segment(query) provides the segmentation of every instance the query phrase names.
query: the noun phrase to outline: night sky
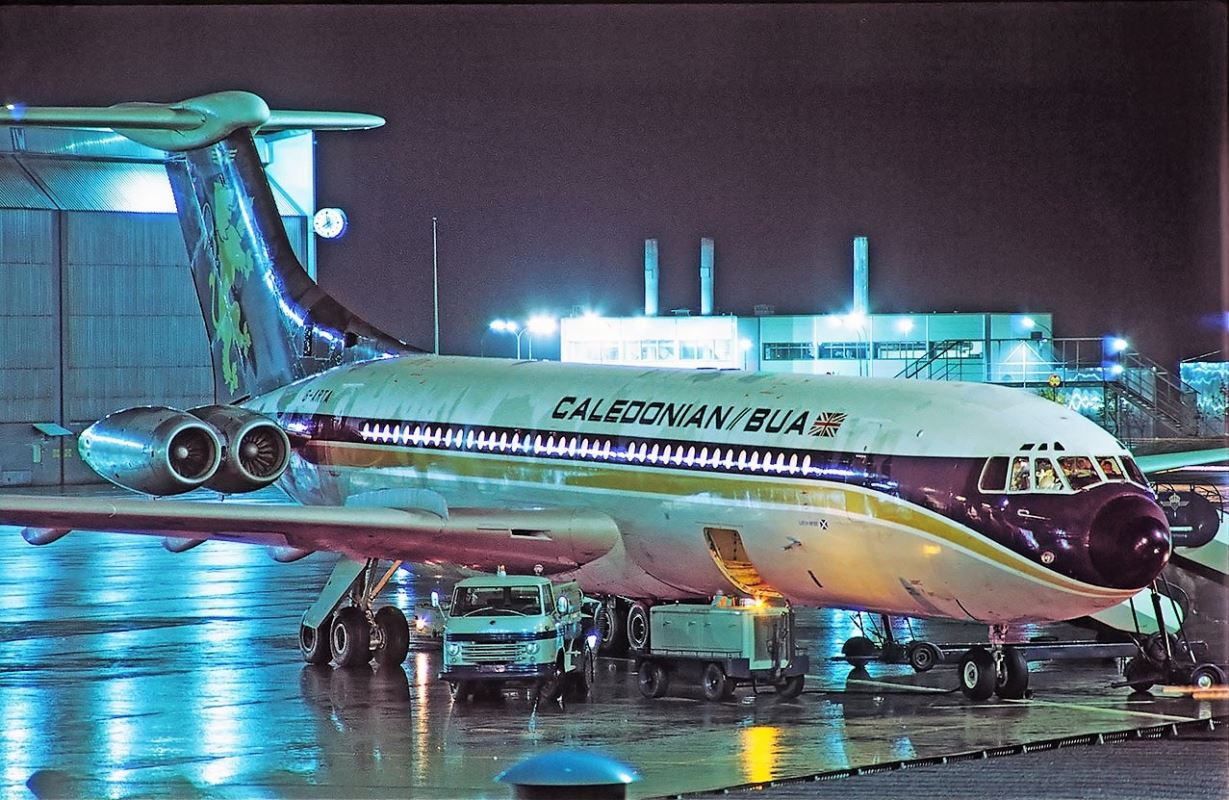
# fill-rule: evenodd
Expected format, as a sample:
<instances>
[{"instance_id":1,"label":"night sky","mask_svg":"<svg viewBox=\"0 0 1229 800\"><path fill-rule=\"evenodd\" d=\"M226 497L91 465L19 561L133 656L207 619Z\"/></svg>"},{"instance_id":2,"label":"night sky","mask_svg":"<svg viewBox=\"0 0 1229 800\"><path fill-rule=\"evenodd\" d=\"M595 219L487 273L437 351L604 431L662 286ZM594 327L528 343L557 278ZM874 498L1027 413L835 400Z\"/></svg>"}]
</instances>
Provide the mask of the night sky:
<instances>
[{"instance_id":1,"label":"night sky","mask_svg":"<svg viewBox=\"0 0 1229 800\"><path fill-rule=\"evenodd\" d=\"M345 239L319 243L320 282L374 324L424 347L431 347L431 216L439 216L443 352L511 355L513 342L484 333L490 318L593 306L610 315L643 309L643 238L658 237L661 250L661 308L698 307L699 237L716 239L716 308L744 315L763 302L783 313L844 311L851 301L853 235L870 236L872 311L1054 311L1057 336L1121 335L1163 364L1223 347L1229 157L1226 153L1226 9L1221 3L1100 3L761 6L262 7L11 7L0 9L0 100L38 105L104 105L131 100L169 101L227 88L255 91L276 108L341 109L381 114L389 123L375 132L320 134L318 203L346 208L352 225Z\"/></svg>"}]
</instances>

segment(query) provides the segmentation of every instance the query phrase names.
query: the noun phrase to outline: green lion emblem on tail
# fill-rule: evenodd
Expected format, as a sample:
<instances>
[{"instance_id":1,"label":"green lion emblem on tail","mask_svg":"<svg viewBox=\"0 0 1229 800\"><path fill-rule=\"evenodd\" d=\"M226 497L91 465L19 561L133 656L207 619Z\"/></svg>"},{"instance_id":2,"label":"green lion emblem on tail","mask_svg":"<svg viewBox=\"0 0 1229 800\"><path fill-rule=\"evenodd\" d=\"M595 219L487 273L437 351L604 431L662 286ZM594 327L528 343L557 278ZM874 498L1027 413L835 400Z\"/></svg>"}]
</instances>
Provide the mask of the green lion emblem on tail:
<instances>
[{"instance_id":1,"label":"green lion emblem on tail","mask_svg":"<svg viewBox=\"0 0 1229 800\"><path fill-rule=\"evenodd\" d=\"M223 378L228 389L233 393L239 391L239 367L241 362L250 356L252 340L240 306L237 283L250 275L254 268L253 256L243 248L241 233L231 219L229 191L221 180L212 185L214 240L217 268L210 271L208 278L212 299L211 314L215 343L221 343L221 358Z\"/></svg>"}]
</instances>

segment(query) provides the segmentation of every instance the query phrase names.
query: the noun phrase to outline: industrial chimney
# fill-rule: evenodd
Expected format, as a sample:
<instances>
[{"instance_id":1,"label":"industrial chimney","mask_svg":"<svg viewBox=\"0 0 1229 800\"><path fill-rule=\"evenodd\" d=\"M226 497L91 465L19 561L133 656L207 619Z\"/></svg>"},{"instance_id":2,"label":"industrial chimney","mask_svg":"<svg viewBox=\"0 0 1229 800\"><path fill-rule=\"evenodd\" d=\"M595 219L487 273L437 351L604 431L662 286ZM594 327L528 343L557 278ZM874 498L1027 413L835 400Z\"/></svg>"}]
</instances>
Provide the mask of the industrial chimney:
<instances>
[{"instance_id":1,"label":"industrial chimney","mask_svg":"<svg viewBox=\"0 0 1229 800\"><path fill-rule=\"evenodd\" d=\"M854 273L852 313L863 316L869 314L868 303L869 292L868 285L868 239L864 236L858 236L853 239L854 257L853 263Z\"/></svg>"},{"instance_id":2,"label":"industrial chimney","mask_svg":"<svg viewBox=\"0 0 1229 800\"><path fill-rule=\"evenodd\" d=\"M714 242L713 238L703 237L701 241L700 264L700 314L704 316L711 315L713 310L714 247Z\"/></svg>"},{"instance_id":3,"label":"industrial chimney","mask_svg":"<svg viewBox=\"0 0 1229 800\"><path fill-rule=\"evenodd\" d=\"M658 312L658 304L659 292L658 243L656 239L645 239L644 247L645 306L644 310L645 316L656 316Z\"/></svg>"}]
</instances>

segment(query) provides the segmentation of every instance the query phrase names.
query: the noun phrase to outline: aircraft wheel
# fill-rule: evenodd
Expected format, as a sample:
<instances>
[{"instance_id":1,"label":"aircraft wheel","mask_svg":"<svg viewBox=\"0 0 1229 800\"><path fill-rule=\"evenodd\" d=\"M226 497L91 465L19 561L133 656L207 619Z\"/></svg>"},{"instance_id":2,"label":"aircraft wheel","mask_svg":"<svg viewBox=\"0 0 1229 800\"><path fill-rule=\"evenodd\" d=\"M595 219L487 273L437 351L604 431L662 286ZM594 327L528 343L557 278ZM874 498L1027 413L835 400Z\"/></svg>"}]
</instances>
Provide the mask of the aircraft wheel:
<instances>
[{"instance_id":1,"label":"aircraft wheel","mask_svg":"<svg viewBox=\"0 0 1229 800\"><path fill-rule=\"evenodd\" d=\"M645 698L657 698L666 694L669 686L669 674L662 665L652 661L644 661L640 666L637 678L640 692Z\"/></svg>"},{"instance_id":2,"label":"aircraft wheel","mask_svg":"<svg viewBox=\"0 0 1229 800\"><path fill-rule=\"evenodd\" d=\"M847 640L842 647L842 653L847 661L855 668L863 668L875 658L877 650L873 641L865 636L855 636Z\"/></svg>"},{"instance_id":3,"label":"aircraft wheel","mask_svg":"<svg viewBox=\"0 0 1229 800\"><path fill-rule=\"evenodd\" d=\"M1150 680L1140 680L1154 675L1155 669L1145 657L1132 657L1126 663L1123 670L1123 676L1126 681L1131 682L1132 691L1141 693L1148 692L1155 683Z\"/></svg>"},{"instance_id":4,"label":"aircraft wheel","mask_svg":"<svg viewBox=\"0 0 1229 800\"><path fill-rule=\"evenodd\" d=\"M624 643L620 639L622 633L621 623L617 609L617 600L613 597L603 601L595 616L595 623L599 636L599 650L604 654L615 654L620 651Z\"/></svg>"},{"instance_id":5,"label":"aircraft wheel","mask_svg":"<svg viewBox=\"0 0 1229 800\"><path fill-rule=\"evenodd\" d=\"M996 685L996 675L993 658L988 650L982 647L973 647L961 657L959 665L960 682L962 691L968 699L979 702L989 699L994 692Z\"/></svg>"},{"instance_id":6,"label":"aircraft wheel","mask_svg":"<svg viewBox=\"0 0 1229 800\"><path fill-rule=\"evenodd\" d=\"M1199 689L1208 689L1214 686L1223 685L1226 683L1226 677L1224 672L1217 666L1213 664L1200 664L1191 671L1190 680L1190 684Z\"/></svg>"},{"instance_id":7,"label":"aircraft wheel","mask_svg":"<svg viewBox=\"0 0 1229 800\"><path fill-rule=\"evenodd\" d=\"M375 650L375 658L378 664L386 666L400 665L407 657L409 645L409 629L408 622L403 612L395 606L384 606L377 610L374 616L374 622L381 632L382 644Z\"/></svg>"},{"instance_id":8,"label":"aircraft wheel","mask_svg":"<svg viewBox=\"0 0 1229 800\"><path fill-rule=\"evenodd\" d=\"M734 681L729 678L719 664L713 662L706 665L702 675L702 687L705 698L711 701L718 701L727 699L733 695L735 686Z\"/></svg>"},{"instance_id":9,"label":"aircraft wheel","mask_svg":"<svg viewBox=\"0 0 1229 800\"><path fill-rule=\"evenodd\" d=\"M348 606L337 611L334 617L331 629L330 642L333 657L339 667L350 667L368 663L371 659L370 642L370 628L364 613L356 606Z\"/></svg>"},{"instance_id":10,"label":"aircraft wheel","mask_svg":"<svg viewBox=\"0 0 1229 800\"><path fill-rule=\"evenodd\" d=\"M938 648L931 642L912 642L907 651L907 656L910 666L918 673L923 673L929 671L942 660L942 655Z\"/></svg>"},{"instance_id":11,"label":"aircraft wheel","mask_svg":"<svg viewBox=\"0 0 1229 800\"><path fill-rule=\"evenodd\" d=\"M1003 699L1021 699L1025 697L1028 691L1029 681L1029 673L1027 661L1022 653L1014 647L1005 647L1003 653L1003 670L1004 674L1000 677L996 675L995 695Z\"/></svg>"},{"instance_id":12,"label":"aircraft wheel","mask_svg":"<svg viewBox=\"0 0 1229 800\"><path fill-rule=\"evenodd\" d=\"M793 699L799 696L803 690L805 683L805 675L799 675L786 677L776 684L776 694L782 699Z\"/></svg>"},{"instance_id":13,"label":"aircraft wheel","mask_svg":"<svg viewBox=\"0 0 1229 800\"><path fill-rule=\"evenodd\" d=\"M645 603L638 601L632 604L629 610L627 620L627 639L630 649L638 651L644 651L648 649L650 638L649 611L648 607Z\"/></svg>"},{"instance_id":14,"label":"aircraft wheel","mask_svg":"<svg viewBox=\"0 0 1229 800\"><path fill-rule=\"evenodd\" d=\"M306 663L318 665L327 664L332 656L329 641L329 631L331 630L332 614L326 616L324 620L318 628L314 628L301 623L299 634L299 645L301 653Z\"/></svg>"}]
</instances>

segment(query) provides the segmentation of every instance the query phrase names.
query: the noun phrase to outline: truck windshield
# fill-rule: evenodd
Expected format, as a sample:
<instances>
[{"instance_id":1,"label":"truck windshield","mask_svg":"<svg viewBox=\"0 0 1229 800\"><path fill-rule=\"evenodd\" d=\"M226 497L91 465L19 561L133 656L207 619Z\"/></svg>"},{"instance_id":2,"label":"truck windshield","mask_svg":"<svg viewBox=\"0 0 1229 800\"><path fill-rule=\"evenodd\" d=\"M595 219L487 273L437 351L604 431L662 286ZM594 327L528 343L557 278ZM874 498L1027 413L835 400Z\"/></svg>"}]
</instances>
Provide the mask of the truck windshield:
<instances>
[{"instance_id":1,"label":"truck windshield","mask_svg":"<svg viewBox=\"0 0 1229 800\"><path fill-rule=\"evenodd\" d=\"M538 615L543 614L539 586L472 586L457 588L451 612L452 616L466 616L482 614L497 615Z\"/></svg>"}]
</instances>

